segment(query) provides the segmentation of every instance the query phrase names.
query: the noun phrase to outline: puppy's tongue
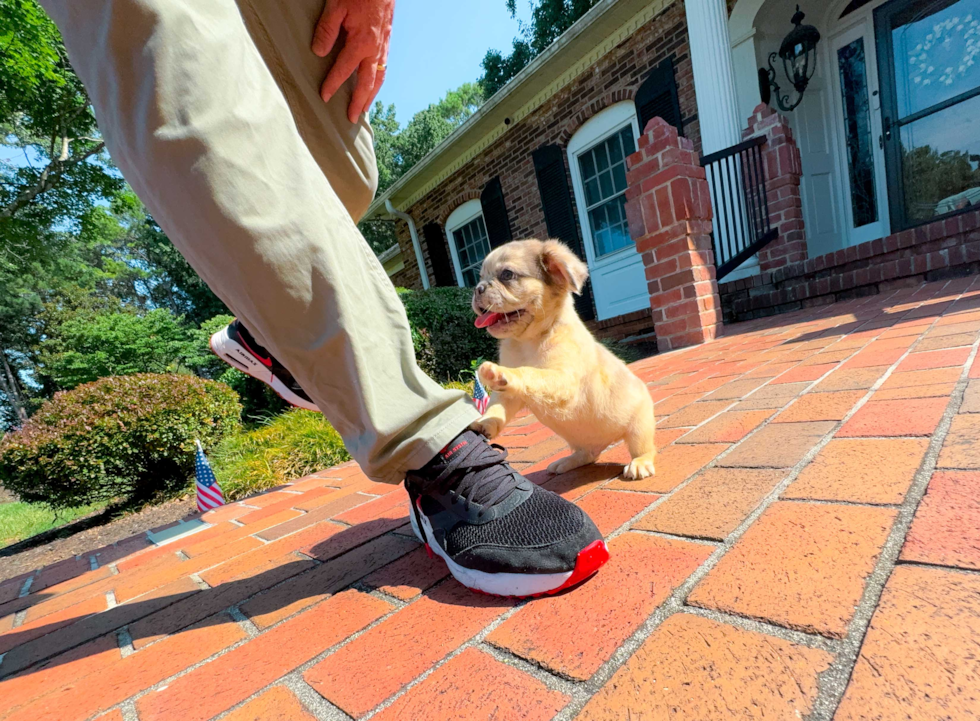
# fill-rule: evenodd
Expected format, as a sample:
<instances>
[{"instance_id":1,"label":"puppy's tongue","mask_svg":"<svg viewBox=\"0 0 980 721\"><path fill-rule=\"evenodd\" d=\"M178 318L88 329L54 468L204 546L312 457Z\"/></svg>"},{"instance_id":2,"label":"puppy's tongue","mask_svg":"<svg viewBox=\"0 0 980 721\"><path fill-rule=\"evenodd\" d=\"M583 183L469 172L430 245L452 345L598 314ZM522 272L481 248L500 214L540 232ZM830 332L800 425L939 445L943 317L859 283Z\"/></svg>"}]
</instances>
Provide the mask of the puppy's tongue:
<instances>
[{"instance_id":1,"label":"puppy's tongue","mask_svg":"<svg viewBox=\"0 0 980 721\"><path fill-rule=\"evenodd\" d=\"M504 314L493 312L487 312L477 317L475 321L475 326L478 328L485 328L495 323L504 317Z\"/></svg>"}]
</instances>

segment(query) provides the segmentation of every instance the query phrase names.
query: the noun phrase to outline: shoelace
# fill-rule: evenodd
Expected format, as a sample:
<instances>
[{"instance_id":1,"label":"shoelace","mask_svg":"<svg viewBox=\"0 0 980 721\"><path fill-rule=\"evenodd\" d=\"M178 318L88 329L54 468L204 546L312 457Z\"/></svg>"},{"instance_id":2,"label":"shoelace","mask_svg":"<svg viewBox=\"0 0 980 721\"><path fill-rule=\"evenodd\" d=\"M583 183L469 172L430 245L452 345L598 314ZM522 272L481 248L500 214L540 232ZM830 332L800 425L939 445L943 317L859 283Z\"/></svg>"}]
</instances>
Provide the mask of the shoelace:
<instances>
[{"instance_id":1,"label":"shoelace","mask_svg":"<svg viewBox=\"0 0 980 721\"><path fill-rule=\"evenodd\" d=\"M519 484L520 475L506 464L507 450L497 444L475 443L463 448L456 457L452 459L433 481L433 486L444 492L455 486L456 497L461 498L465 504L464 508L468 512L471 502L477 502L485 508L491 507L508 496ZM482 509L478 515L483 516Z\"/></svg>"}]
</instances>

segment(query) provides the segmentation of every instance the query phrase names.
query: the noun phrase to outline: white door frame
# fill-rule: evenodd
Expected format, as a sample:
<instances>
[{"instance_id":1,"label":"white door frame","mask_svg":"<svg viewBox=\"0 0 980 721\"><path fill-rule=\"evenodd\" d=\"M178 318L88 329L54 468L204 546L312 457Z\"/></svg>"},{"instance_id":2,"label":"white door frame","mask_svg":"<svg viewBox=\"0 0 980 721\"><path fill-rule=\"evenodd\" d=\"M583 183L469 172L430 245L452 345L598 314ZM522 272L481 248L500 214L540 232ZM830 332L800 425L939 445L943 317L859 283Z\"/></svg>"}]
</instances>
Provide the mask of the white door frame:
<instances>
[{"instance_id":1,"label":"white door frame","mask_svg":"<svg viewBox=\"0 0 980 721\"><path fill-rule=\"evenodd\" d=\"M585 196L578 159L580 154L593 148L612 134L629 125L632 129L634 141L638 141L640 135L634 102L624 101L605 108L580 126L570 140L566 150L583 240L587 263L593 280L592 285L598 321L651 307L642 258L633 244L597 259L586 207ZM633 265L637 265L637 272L631 272L637 279L637 287L641 292L627 304L617 303L614 309L608 288L604 288L600 272L613 268L622 268L630 272Z\"/></svg>"}]
</instances>

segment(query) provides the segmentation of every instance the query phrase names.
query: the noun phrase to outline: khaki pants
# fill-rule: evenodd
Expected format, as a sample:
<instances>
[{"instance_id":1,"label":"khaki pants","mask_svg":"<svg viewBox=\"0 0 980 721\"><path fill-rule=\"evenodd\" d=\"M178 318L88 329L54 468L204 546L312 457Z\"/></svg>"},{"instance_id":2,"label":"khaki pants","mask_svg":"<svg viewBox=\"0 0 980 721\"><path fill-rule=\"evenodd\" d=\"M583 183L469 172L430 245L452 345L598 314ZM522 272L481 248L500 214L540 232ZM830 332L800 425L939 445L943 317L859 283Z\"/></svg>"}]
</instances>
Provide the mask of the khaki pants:
<instances>
[{"instance_id":1,"label":"khaki pants","mask_svg":"<svg viewBox=\"0 0 980 721\"><path fill-rule=\"evenodd\" d=\"M180 252L251 332L289 369L343 437L350 452L370 477L385 482L401 482L406 470L420 467L479 415L463 393L442 389L416 367L406 314L386 274L355 226L373 197L377 175L368 120L352 125L346 118L351 82L326 105L319 98L319 87L332 60L314 57L309 45L324 0L82 0L40 0L62 32L72 63L90 94L107 147L119 168Z\"/></svg>"}]
</instances>

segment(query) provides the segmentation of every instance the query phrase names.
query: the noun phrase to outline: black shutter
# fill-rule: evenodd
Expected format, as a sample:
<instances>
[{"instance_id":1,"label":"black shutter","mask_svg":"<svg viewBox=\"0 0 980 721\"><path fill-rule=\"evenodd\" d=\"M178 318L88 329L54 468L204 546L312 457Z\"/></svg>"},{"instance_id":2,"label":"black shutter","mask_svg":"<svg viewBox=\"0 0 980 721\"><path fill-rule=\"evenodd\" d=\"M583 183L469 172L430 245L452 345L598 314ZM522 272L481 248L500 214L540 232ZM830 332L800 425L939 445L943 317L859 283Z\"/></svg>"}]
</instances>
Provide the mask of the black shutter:
<instances>
[{"instance_id":1,"label":"black shutter","mask_svg":"<svg viewBox=\"0 0 980 721\"><path fill-rule=\"evenodd\" d=\"M512 235L499 177L495 177L487 183L481 194L481 202L484 219L491 247L494 248L512 240Z\"/></svg>"},{"instance_id":2,"label":"black shutter","mask_svg":"<svg viewBox=\"0 0 980 721\"><path fill-rule=\"evenodd\" d=\"M441 287L458 286L442 227L436 223L429 223L424 226L422 230L433 272L435 285Z\"/></svg>"},{"instance_id":3,"label":"black shutter","mask_svg":"<svg viewBox=\"0 0 980 721\"><path fill-rule=\"evenodd\" d=\"M640 130L643 134L648 122L655 117L660 117L678 129L678 134L683 135L683 123L672 59L668 58L652 70L636 92L635 102Z\"/></svg>"},{"instance_id":4,"label":"black shutter","mask_svg":"<svg viewBox=\"0 0 980 721\"><path fill-rule=\"evenodd\" d=\"M532 156L549 237L564 241L584 262L586 259L573 206L566 172L563 150L557 145L545 145L534 151ZM592 320L596 317L593 300L591 281L587 281L580 296L575 298L576 308L580 316L585 320Z\"/></svg>"}]
</instances>

